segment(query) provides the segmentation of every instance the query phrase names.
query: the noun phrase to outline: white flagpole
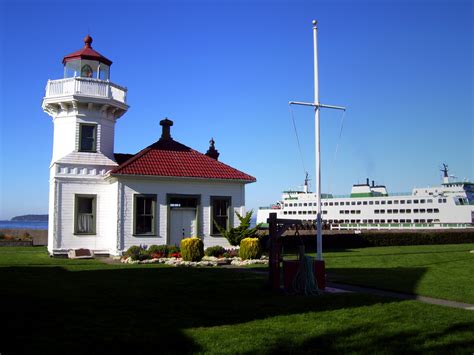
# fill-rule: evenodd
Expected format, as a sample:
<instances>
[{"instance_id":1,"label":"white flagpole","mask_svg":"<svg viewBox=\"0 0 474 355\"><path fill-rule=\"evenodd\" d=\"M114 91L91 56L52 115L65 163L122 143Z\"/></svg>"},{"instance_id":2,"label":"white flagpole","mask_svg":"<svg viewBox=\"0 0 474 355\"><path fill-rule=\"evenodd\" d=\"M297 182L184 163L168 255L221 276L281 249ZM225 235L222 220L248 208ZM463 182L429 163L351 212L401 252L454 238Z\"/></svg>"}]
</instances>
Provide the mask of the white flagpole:
<instances>
[{"instance_id":1,"label":"white flagpole","mask_svg":"<svg viewBox=\"0 0 474 355\"><path fill-rule=\"evenodd\" d=\"M315 113L315 157L316 179L317 208L317 260L322 260L322 245L321 222L321 168L320 139L320 121L319 98L318 66L317 30L317 21L313 19L313 36L314 58L314 104L316 105L314 109Z\"/></svg>"}]
</instances>

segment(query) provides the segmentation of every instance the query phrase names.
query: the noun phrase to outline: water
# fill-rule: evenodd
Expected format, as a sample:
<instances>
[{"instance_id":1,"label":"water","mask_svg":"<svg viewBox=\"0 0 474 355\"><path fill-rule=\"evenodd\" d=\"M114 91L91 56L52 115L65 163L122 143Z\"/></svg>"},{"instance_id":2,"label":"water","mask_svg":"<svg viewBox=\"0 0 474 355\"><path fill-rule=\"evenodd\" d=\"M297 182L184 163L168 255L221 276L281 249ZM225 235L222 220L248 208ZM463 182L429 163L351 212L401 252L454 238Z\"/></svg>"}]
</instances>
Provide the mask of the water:
<instances>
[{"instance_id":1,"label":"water","mask_svg":"<svg viewBox=\"0 0 474 355\"><path fill-rule=\"evenodd\" d=\"M26 229L43 230L47 230L48 228L48 222L46 221L0 221L0 229Z\"/></svg>"}]
</instances>

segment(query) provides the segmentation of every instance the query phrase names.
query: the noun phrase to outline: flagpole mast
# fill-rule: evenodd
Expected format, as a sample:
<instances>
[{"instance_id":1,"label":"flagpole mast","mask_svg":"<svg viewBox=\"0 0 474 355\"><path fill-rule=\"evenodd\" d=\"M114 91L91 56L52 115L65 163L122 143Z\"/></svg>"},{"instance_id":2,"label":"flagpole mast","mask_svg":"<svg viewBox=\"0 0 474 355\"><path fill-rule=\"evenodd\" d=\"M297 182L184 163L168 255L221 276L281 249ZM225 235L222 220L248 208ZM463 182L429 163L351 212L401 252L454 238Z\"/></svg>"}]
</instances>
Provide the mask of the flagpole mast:
<instances>
[{"instance_id":1,"label":"flagpole mast","mask_svg":"<svg viewBox=\"0 0 474 355\"><path fill-rule=\"evenodd\" d=\"M289 105L301 105L314 107L315 117L315 159L316 181L317 212L317 232L316 236L317 240L317 260L322 261L322 220L321 216L322 212L321 203L321 163L320 140L320 108L327 108L341 110L346 110L345 107L321 104L319 101L319 90L318 67L317 29L317 21L313 19L313 37L314 59L314 102L311 103L295 101L290 101Z\"/></svg>"},{"instance_id":2,"label":"flagpole mast","mask_svg":"<svg viewBox=\"0 0 474 355\"><path fill-rule=\"evenodd\" d=\"M318 63L317 31L317 21L313 19L313 37L314 59L314 100L315 108L314 106L315 118L315 157L316 179L317 208L317 260L322 260L322 246L321 223L321 165L320 142L320 120L319 97Z\"/></svg>"}]
</instances>

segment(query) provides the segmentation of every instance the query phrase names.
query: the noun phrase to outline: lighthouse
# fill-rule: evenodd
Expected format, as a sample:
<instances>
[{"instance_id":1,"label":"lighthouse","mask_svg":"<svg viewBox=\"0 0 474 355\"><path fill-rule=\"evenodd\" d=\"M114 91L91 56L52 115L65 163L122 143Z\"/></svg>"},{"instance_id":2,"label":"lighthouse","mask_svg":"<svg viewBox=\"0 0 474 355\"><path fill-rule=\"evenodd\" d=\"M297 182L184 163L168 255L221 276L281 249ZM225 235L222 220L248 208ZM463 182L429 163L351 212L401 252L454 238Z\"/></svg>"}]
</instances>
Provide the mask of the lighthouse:
<instances>
[{"instance_id":1,"label":"lighthouse","mask_svg":"<svg viewBox=\"0 0 474 355\"><path fill-rule=\"evenodd\" d=\"M104 179L108 172L118 166L114 156L114 141L115 123L128 109L126 102L127 89L111 81L111 61L92 48L93 38L88 34L84 39L84 47L64 57L62 61L64 68L64 77L56 80L48 80L42 106L43 110L52 117L54 128L52 159L50 166L49 219L48 247L49 251L61 249L65 242L65 235L81 236L84 240L93 237L95 246L102 244L104 238L97 238L100 228L104 228L98 220L96 212L100 204L107 200L107 184ZM73 220L72 224L65 225L64 220ZM64 209L69 204L75 208ZM104 198L98 199L99 193Z\"/></svg>"},{"instance_id":2,"label":"lighthouse","mask_svg":"<svg viewBox=\"0 0 474 355\"><path fill-rule=\"evenodd\" d=\"M140 151L132 154L114 152L115 126L117 121L129 108L126 101L127 89L111 81L111 61L92 48L92 39L89 35L84 38L84 48L63 57L64 78L48 81L42 105L44 111L52 117L54 132L50 178L48 238L48 251L50 255L68 254L72 257L84 256L84 249L90 250L86 254L122 255L130 246L149 245L172 245L179 246L182 239L188 237L201 237L206 247L217 245L228 247L228 241L222 236L216 224L226 229L237 226L239 222L234 216L236 212L242 215L245 211L245 185L257 181L254 177L223 163L212 139L207 153L203 154L177 141L172 131L173 121L167 118L150 122L150 127L161 125L161 134L157 128L156 142L151 142Z\"/></svg>"}]
</instances>

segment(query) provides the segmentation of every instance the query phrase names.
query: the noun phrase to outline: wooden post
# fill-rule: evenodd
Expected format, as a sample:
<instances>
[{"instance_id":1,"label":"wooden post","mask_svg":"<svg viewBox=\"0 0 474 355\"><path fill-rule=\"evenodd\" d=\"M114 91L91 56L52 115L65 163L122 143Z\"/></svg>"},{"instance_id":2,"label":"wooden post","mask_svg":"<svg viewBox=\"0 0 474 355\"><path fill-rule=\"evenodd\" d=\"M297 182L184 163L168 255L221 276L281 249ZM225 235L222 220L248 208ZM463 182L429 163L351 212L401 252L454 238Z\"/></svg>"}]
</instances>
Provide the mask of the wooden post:
<instances>
[{"instance_id":1,"label":"wooden post","mask_svg":"<svg viewBox=\"0 0 474 355\"><path fill-rule=\"evenodd\" d=\"M270 213L268 221L269 225L269 241L270 245L269 268L269 284L272 290L280 290L280 261L279 244L277 240L277 213Z\"/></svg>"}]
</instances>

